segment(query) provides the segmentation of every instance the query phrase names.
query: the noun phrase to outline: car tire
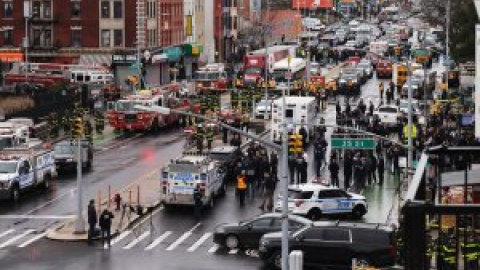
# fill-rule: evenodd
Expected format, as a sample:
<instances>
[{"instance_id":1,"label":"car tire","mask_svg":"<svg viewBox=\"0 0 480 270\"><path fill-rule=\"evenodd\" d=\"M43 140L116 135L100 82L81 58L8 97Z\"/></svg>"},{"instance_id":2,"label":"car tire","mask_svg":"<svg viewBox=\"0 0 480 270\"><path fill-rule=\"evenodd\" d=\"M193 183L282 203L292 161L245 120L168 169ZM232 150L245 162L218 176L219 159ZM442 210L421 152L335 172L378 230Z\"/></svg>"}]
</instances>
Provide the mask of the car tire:
<instances>
[{"instance_id":1,"label":"car tire","mask_svg":"<svg viewBox=\"0 0 480 270\"><path fill-rule=\"evenodd\" d=\"M273 266L275 270L276 269L281 269L281 262L282 260L281 255L281 251L279 250L275 250L270 257L269 262L269 264Z\"/></svg>"},{"instance_id":2,"label":"car tire","mask_svg":"<svg viewBox=\"0 0 480 270\"><path fill-rule=\"evenodd\" d=\"M321 218L322 214L320 210L317 208L313 208L315 209L312 209L308 212L307 217L309 219L313 221L317 221Z\"/></svg>"},{"instance_id":3,"label":"car tire","mask_svg":"<svg viewBox=\"0 0 480 270\"><path fill-rule=\"evenodd\" d=\"M359 256L356 261L357 265L360 269L365 269L363 268L371 267L372 265L371 261L368 257L364 256Z\"/></svg>"},{"instance_id":4,"label":"car tire","mask_svg":"<svg viewBox=\"0 0 480 270\"><path fill-rule=\"evenodd\" d=\"M20 190L18 185L14 185L16 186L13 186L11 191L10 193L10 197L13 202L18 202L20 199Z\"/></svg>"},{"instance_id":5,"label":"car tire","mask_svg":"<svg viewBox=\"0 0 480 270\"><path fill-rule=\"evenodd\" d=\"M352 211L352 214L355 219L361 219L366 212L365 207L361 205L357 205L357 207L356 205Z\"/></svg>"},{"instance_id":6,"label":"car tire","mask_svg":"<svg viewBox=\"0 0 480 270\"><path fill-rule=\"evenodd\" d=\"M227 237L225 239L225 245L228 249L233 250L231 249L236 249L240 247L240 242L239 238L235 235L233 234L229 234L231 235L227 235Z\"/></svg>"}]
</instances>

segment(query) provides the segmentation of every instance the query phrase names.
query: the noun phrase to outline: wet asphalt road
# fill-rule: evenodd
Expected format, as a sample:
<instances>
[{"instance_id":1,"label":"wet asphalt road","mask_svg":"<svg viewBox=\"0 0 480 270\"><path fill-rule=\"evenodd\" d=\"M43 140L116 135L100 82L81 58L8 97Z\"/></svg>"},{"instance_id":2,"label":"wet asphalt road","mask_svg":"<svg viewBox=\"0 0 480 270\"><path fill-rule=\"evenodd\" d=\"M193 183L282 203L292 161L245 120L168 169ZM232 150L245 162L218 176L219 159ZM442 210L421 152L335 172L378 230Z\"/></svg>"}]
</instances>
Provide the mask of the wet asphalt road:
<instances>
[{"instance_id":1,"label":"wet asphalt road","mask_svg":"<svg viewBox=\"0 0 480 270\"><path fill-rule=\"evenodd\" d=\"M62 243L41 238L23 248L18 246L61 220L55 218L36 220L1 219L1 215L18 215L22 214L43 215L68 215L75 214L76 204L76 183L74 174L58 180L50 193L33 192L26 194L27 198L17 205L4 202L0 203L0 245L29 229L36 231L19 239L0 249L0 263L8 269L165 269L267 269L256 256L255 251L243 250L229 251L214 245L211 234L218 224L244 220L262 213L257 207L261 204L259 197L247 200L247 205L243 208L239 207L234 194L234 187L229 187L226 197L218 199L214 208L205 212L200 222L194 221L192 208L159 209L156 214L133 230L124 238L114 243L110 250L104 250L101 246L89 247L84 243ZM118 189L159 167L170 159L179 156L182 150L183 138L179 130L168 130L157 136L145 135L125 141L112 142L111 147L96 154L93 172L85 174L85 203L90 198L95 198L99 189L105 192L110 184L113 190ZM383 187L375 186L367 187L363 192L369 202L369 213L364 217L364 222L385 222L394 198L396 183L388 179ZM375 77L362 87L362 97L378 102L378 81ZM335 121L335 108L333 103L323 115L327 122ZM2 237L4 232L12 229L16 231ZM152 247L152 242L157 243Z\"/></svg>"}]
</instances>

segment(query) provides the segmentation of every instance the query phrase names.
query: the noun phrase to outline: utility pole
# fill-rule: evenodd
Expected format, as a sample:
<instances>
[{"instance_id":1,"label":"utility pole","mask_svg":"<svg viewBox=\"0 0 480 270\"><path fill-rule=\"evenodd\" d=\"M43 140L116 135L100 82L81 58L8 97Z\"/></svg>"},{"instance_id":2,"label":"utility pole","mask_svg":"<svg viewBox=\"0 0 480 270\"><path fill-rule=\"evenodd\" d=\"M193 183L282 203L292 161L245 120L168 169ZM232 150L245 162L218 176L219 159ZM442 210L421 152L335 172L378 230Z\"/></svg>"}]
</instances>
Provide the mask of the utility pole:
<instances>
[{"instance_id":1,"label":"utility pole","mask_svg":"<svg viewBox=\"0 0 480 270\"><path fill-rule=\"evenodd\" d=\"M28 51L29 43L29 39L28 22L32 15L32 4L31 0L24 0L24 8L25 28L25 36L23 42L24 42L25 62L25 83L29 83L29 74L30 70L29 65Z\"/></svg>"},{"instance_id":2,"label":"utility pole","mask_svg":"<svg viewBox=\"0 0 480 270\"><path fill-rule=\"evenodd\" d=\"M450 51L449 46L450 40L450 36L449 32L450 28L450 9L451 3L450 5L450 0L447 0L446 15L446 59L447 63L446 68L446 90L448 94L449 83L448 85L448 74L450 66Z\"/></svg>"},{"instance_id":3,"label":"utility pole","mask_svg":"<svg viewBox=\"0 0 480 270\"><path fill-rule=\"evenodd\" d=\"M407 76L408 86L408 124L407 128L408 144L407 168L408 177L409 183L410 183L412 176L410 173L410 169L412 168L413 162L413 143L412 132L413 128L412 117L412 95L411 74L411 66L410 59L407 59L407 70L408 78Z\"/></svg>"},{"instance_id":4,"label":"utility pole","mask_svg":"<svg viewBox=\"0 0 480 270\"><path fill-rule=\"evenodd\" d=\"M265 81L264 79L265 87L264 86L265 94L265 107L266 105L265 112L268 107L268 76L270 63L269 65L268 45L268 36L269 34L267 30L266 24L264 24L264 28L265 48ZM269 1L266 1L266 21L264 18L264 22L269 22ZM265 113L264 115L264 119L267 120L268 118L269 113Z\"/></svg>"}]
</instances>

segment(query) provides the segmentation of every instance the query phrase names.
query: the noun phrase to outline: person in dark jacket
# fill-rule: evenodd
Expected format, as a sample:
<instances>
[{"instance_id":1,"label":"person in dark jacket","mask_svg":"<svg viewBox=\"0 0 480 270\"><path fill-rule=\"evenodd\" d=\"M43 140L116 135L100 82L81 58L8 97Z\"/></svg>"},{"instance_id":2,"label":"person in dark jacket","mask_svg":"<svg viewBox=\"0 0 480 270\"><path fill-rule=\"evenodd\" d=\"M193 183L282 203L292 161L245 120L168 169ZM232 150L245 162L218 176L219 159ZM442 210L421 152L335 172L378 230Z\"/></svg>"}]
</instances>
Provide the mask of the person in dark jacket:
<instances>
[{"instance_id":1,"label":"person in dark jacket","mask_svg":"<svg viewBox=\"0 0 480 270\"><path fill-rule=\"evenodd\" d=\"M307 181L307 179L308 165L306 160L301 153L299 153L296 159L296 164L297 180L298 182L296 183L306 183Z\"/></svg>"},{"instance_id":2,"label":"person in dark jacket","mask_svg":"<svg viewBox=\"0 0 480 270\"><path fill-rule=\"evenodd\" d=\"M202 194L200 191L200 187L201 186L197 185L194 190L193 194L194 206L194 215L196 220L199 220L201 217L201 213L203 206L202 198Z\"/></svg>"},{"instance_id":3,"label":"person in dark jacket","mask_svg":"<svg viewBox=\"0 0 480 270\"><path fill-rule=\"evenodd\" d=\"M87 213L89 226L88 235L88 240L87 242L89 246L93 245L93 238L95 235L96 225L98 221L97 214L95 207L95 203L93 199L89 202Z\"/></svg>"},{"instance_id":4,"label":"person in dark jacket","mask_svg":"<svg viewBox=\"0 0 480 270\"><path fill-rule=\"evenodd\" d=\"M258 207L263 211L265 211L265 207L268 212L271 212L273 208L273 197L276 186L277 180L277 176L266 172L264 175L264 180L265 178L264 184L264 188L263 199L262 204Z\"/></svg>"},{"instance_id":5,"label":"person in dark jacket","mask_svg":"<svg viewBox=\"0 0 480 270\"><path fill-rule=\"evenodd\" d=\"M343 171L344 173L344 189L347 190L349 189L352 177L353 169L353 161L350 153L348 151L345 155Z\"/></svg>"},{"instance_id":6,"label":"person in dark jacket","mask_svg":"<svg viewBox=\"0 0 480 270\"><path fill-rule=\"evenodd\" d=\"M306 146L308 135L306 128L303 126L301 126L300 130L299 128L299 133L302 137L302 146L305 150L306 148Z\"/></svg>"},{"instance_id":7,"label":"person in dark jacket","mask_svg":"<svg viewBox=\"0 0 480 270\"><path fill-rule=\"evenodd\" d=\"M338 174L339 172L339 166L335 159L332 158L328 167L329 171L330 171L331 183L333 186L340 187Z\"/></svg>"},{"instance_id":8,"label":"person in dark jacket","mask_svg":"<svg viewBox=\"0 0 480 270\"><path fill-rule=\"evenodd\" d=\"M377 169L378 173L379 185L383 185L384 177L385 164L384 159L382 155L380 155L378 156Z\"/></svg>"},{"instance_id":9,"label":"person in dark jacket","mask_svg":"<svg viewBox=\"0 0 480 270\"><path fill-rule=\"evenodd\" d=\"M277 177L278 167L278 157L275 151L272 151L270 155L270 159L269 161L270 165L270 169L272 176Z\"/></svg>"},{"instance_id":10,"label":"person in dark jacket","mask_svg":"<svg viewBox=\"0 0 480 270\"><path fill-rule=\"evenodd\" d=\"M111 245L110 238L111 240L111 228L112 220L114 217L113 213L108 210L109 209L104 209L100 216L99 221L100 229L101 227L102 244L105 245L105 241L107 244L109 248Z\"/></svg>"},{"instance_id":11,"label":"person in dark jacket","mask_svg":"<svg viewBox=\"0 0 480 270\"><path fill-rule=\"evenodd\" d=\"M374 184L377 180L376 176L377 166L377 160L373 154L371 154L369 160L369 175L368 177L369 185L371 185L373 181Z\"/></svg>"},{"instance_id":12,"label":"person in dark jacket","mask_svg":"<svg viewBox=\"0 0 480 270\"><path fill-rule=\"evenodd\" d=\"M316 176L319 177L321 174L321 169L324 162L325 156L325 148L324 148L320 138L319 138L315 140L314 145L314 160Z\"/></svg>"},{"instance_id":13,"label":"person in dark jacket","mask_svg":"<svg viewBox=\"0 0 480 270\"><path fill-rule=\"evenodd\" d=\"M295 182L296 166L297 168L296 161L296 157L292 154L291 153L288 157L288 166L290 178L290 184L294 184Z\"/></svg>"}]
</instances>

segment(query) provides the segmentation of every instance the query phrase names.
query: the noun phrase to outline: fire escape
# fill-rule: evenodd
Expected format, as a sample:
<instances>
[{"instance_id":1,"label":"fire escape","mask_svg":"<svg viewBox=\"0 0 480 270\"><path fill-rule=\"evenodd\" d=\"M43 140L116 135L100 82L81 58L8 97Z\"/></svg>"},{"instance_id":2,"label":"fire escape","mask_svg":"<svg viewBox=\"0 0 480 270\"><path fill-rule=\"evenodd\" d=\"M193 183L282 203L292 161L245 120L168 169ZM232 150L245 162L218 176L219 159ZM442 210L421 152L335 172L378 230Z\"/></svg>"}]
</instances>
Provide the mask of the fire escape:
<instances>
[{"instance_id":1,"label":"fire escape","mask_svg":"<svg viewBox=\"0 0 480 270\"><path fill-rule=\"evenodd\" d=\"M46 1L38 1L34 0L32 3L32 16L29 21L30 48L32 55L45 56L57 53L59 46L53 40L53 34L54 24L58 23L58 16L53 15L52 10L53 1L50 0Z\"/></svg>"}]
</instances>

